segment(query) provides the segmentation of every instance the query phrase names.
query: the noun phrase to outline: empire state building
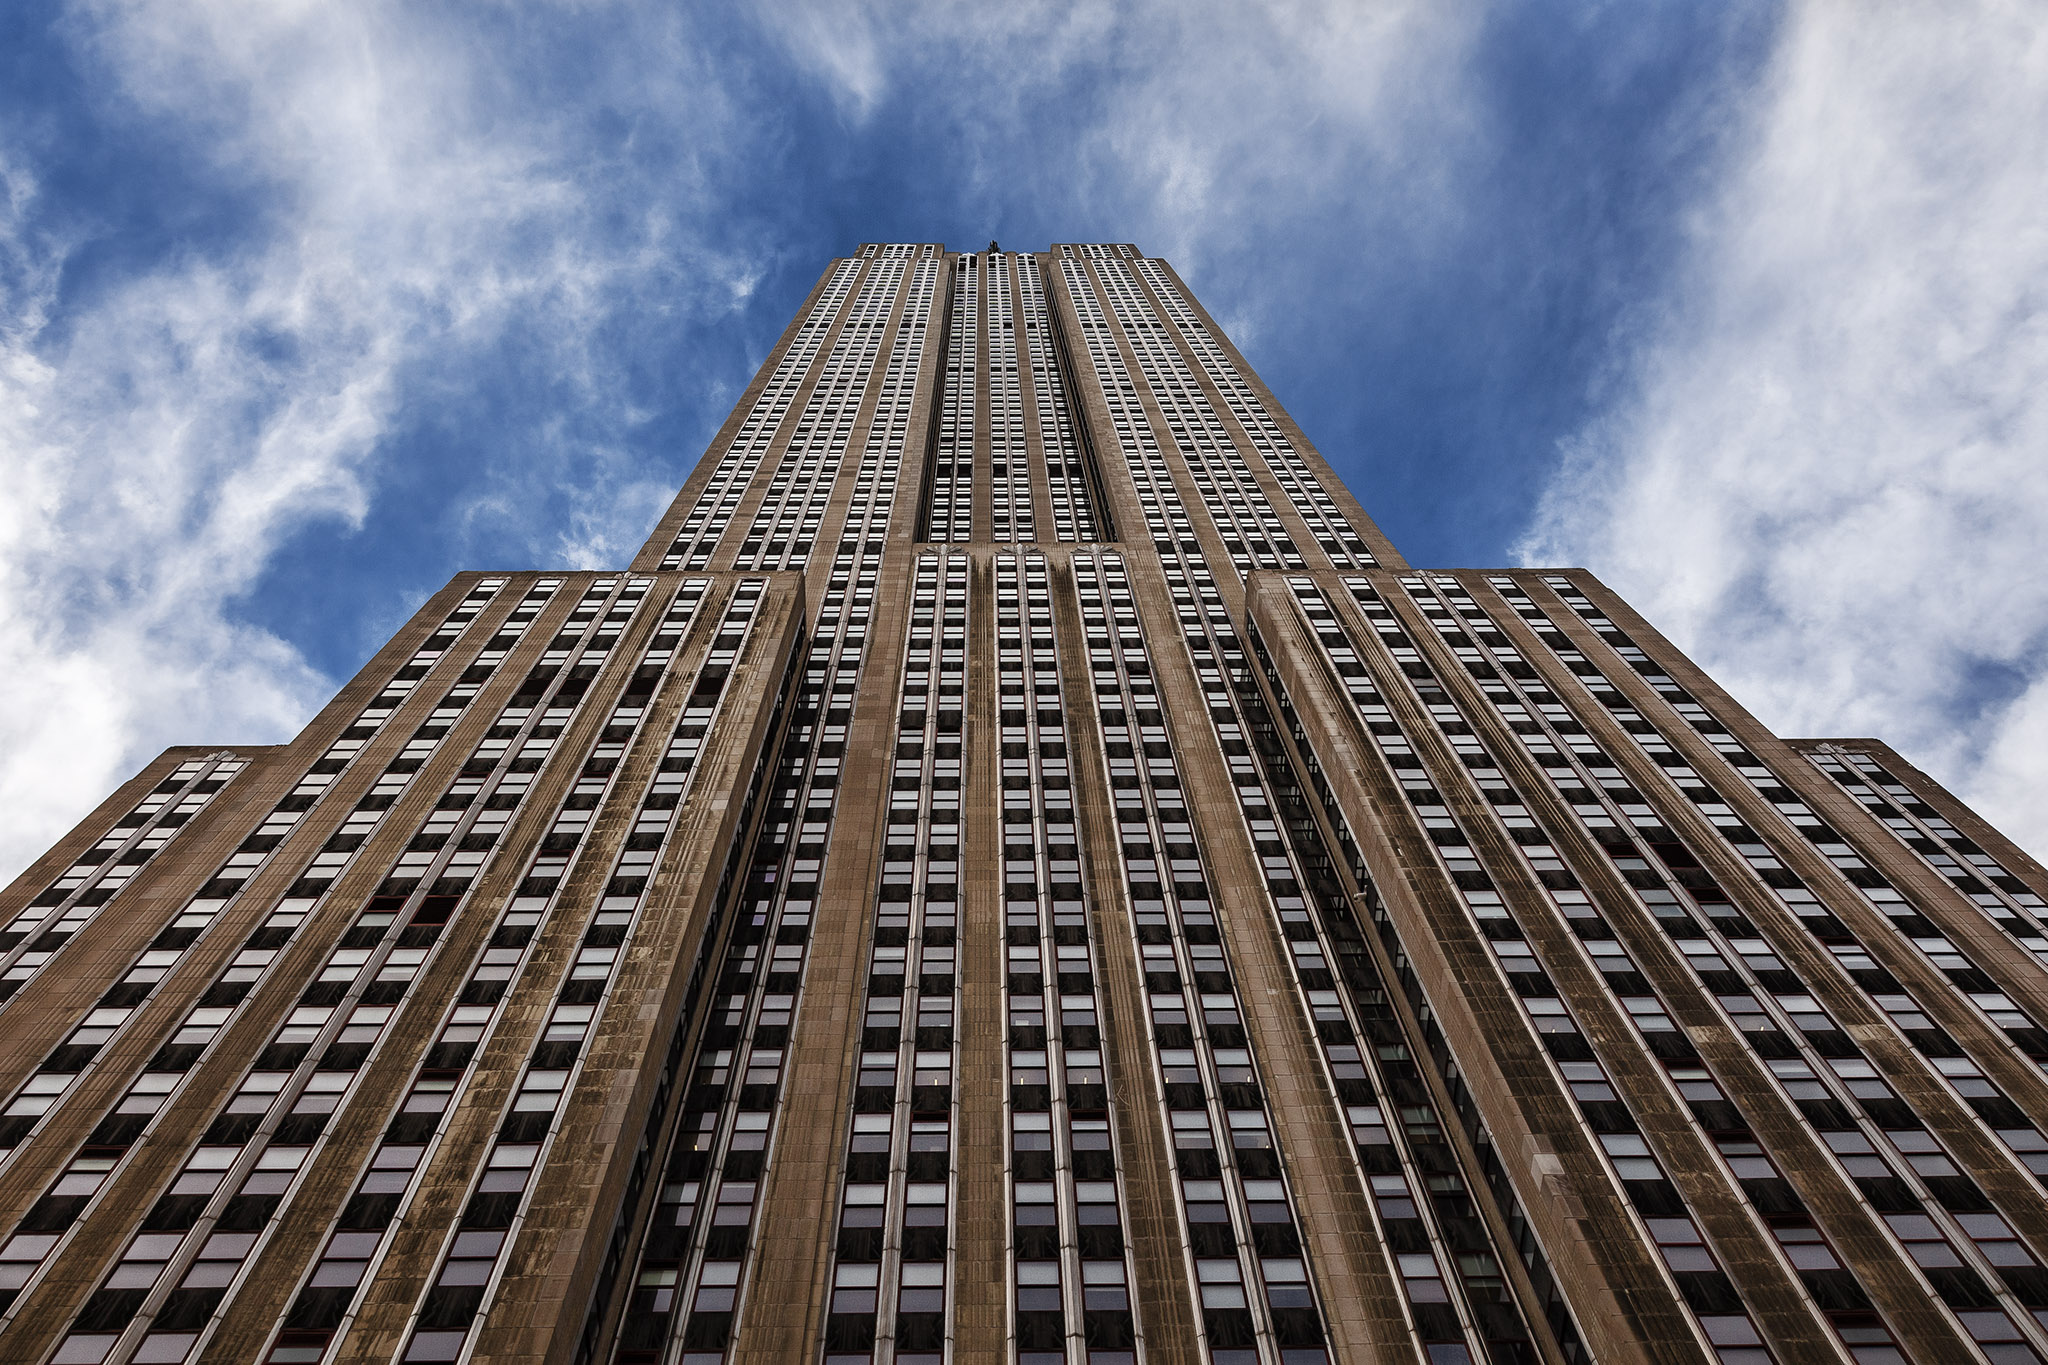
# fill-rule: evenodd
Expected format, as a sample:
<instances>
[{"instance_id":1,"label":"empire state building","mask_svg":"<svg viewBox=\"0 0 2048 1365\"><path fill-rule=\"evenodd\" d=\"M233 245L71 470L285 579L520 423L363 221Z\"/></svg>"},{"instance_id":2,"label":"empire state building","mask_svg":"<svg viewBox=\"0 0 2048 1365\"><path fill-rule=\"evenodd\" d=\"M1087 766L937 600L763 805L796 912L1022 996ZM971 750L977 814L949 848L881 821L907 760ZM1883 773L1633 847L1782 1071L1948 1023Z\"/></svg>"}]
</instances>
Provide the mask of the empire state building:
<instances>
[{"instance_id":1,"label":"empire state building","mask_svg":"<svg viewBox=\"0 0 2048 1365\"><path fill-rule=\"evenodd\" d=\"M637 558L620 570L461 572L287 745L168 750L4 891L0 945L0 1357L33 1365L392 1362L444 1365L1335 1365L2048 1362L2048 873L1879 739L1780 739L1583 569L1421 570L1406 564L1167 262L1120 243L955 254L936 244L872 244L830 264Z\"/></svg>"}]
</instances>

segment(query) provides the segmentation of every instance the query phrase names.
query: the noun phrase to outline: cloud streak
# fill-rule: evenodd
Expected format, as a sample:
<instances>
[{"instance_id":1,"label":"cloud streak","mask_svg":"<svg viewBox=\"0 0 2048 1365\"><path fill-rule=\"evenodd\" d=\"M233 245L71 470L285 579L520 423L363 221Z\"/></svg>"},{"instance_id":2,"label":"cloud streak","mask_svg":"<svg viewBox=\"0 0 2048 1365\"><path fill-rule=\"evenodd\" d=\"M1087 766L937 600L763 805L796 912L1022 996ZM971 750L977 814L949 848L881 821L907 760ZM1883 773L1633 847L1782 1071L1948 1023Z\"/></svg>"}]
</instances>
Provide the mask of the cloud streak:
<instances>
[{"instance_id":1,"label":"cloud streak","mask_svg":"<svg viewBox=\"0 0 2048 1365\"><path fill-rule=\"evenodd\" d=\"M1010 209L1035 197L1077 217L1109 219L1151 251L1190 263L1207 253L1270 244L1287 216L1347 222L1352 232L1399 223L1405 235L1427 239L1432 225L1415 217L1450 207L1440 172L1468 157L1474 135L1468 56L1484 16L1477 6L1405 3L1360 7L1328 0L1286 0L1257 7L1212 3L1020 3L995 10L948 0L893 5L876 0L795 0L764 8L762 23L795 63L826 87L849 119L937 117L963 124L984 199Z\"/></svg>"},{"instance_id":2,"label":"cloud streak","mask_svg":"<svg viewBox=\"0 0 2048 1365\"><path fill-rule=\"evenodd\" d=\"M72 10L61 28L92 75L102 116L241 212L242 227L182 243L140 270L93 272L94 231L113 229L42 204L37 172L14 161L5 180L9 331L0 340L0 448L14 485L0 519L0 799L14 817L0 831L0 867L21 865L149 754L166 744L287 738L334 685L288 643L245 618L242 608L283 545L312 526L359 529L370 512L409 398L451 382L515 328L546 339L541 360L575 407L613 407L618 397L592 347L616 294L658 280L681 309L700 294L725 307L745 264L718 256L689 224L647 213L607 226L616 205L580 176L582 144L542 104L502 105L519 53L437 26L401 5L95 4ZM713 140L729 117L712 92L688 93L688 60L622 94L656 103L676 127ZM515 500L558 452L545 429L516 440L501 476ZM571 502L579 524L601 519L613 501L647 502L630 473ZM651 23L636 35L657 51L679 36Z\"/></svg>"},{"instance_id":3,"label":"cloud streak","mask_svg":"<svg viewBox=\"0 0 2048 1365\"><path fill-rule=\"evenodd\" d=\"M1804 4L1791 18L1760 89L1729 112L1741 119L1719 187L1698 212L1687 262L1626 353L1617 400L1568 444L1568 462L1522 551L1530 562L1585 563L1596 570L1783 734L1881 736L1921 763L2021 841L2048 852L2048 578L2039 569L2048 529L2048 313L2048 166L2037 153L2048 132L2048 23L2038 9L1988 1L1954 6Z\"/></svg>"}]
</instances>

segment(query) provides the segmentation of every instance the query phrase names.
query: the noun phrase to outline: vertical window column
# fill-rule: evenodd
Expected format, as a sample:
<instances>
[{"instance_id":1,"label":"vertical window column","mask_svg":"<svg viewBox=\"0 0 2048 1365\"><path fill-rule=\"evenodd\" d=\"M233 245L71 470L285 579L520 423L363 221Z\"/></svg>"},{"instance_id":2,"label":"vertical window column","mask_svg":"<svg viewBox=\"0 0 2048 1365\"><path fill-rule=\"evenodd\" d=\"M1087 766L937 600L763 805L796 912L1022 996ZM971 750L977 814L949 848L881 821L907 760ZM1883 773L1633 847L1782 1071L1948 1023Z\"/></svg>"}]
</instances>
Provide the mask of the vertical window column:
<instances>
[{"instance_id":1,"label":"vertical window column","mask_svg":"<svg viewBox=\"0 0 2048 1365\"><path fill-rule=\"evenodd\" d=\"M1088 903L1079 863L1058 656L1046 562L1041 553L995 559L1002 768L1004 907L1009 1059L1008 1117L1015 1339L1019 1365L1065 1365L1070 1343L1090 1365L1136 1365L1136 1335L1125 1246L1124 1203L1103 1062Z\"/></svg>"},{"instance_id":2,"label":"vertical window column","mask_svg":"<svg viewBox=\"0 0 2048 1365\"><path fill-rule=\"evenodd\" d=\"M940 1365L948 1349L955 1074L961 733L964 710L968 581L966 556L924 553L915 562L882 878L867 974L866 1011L841 1194L824 1347L827 1365L892 1359L902 1365Z\"/></svg>"},{"instance_id":3,"label":"vertical window column","mask_svg":"<svg viewBox=\"0 0 2048 1365\"><path fill-rule=\"evenodd\" d=\"M1365 1067L1345 1057L1342 1013L1321 1000L1297 950L1297 975L1309 998L1363 1170L1368 1171L1381 1221L1419 1218L1388 1202L1388 1176L1401 1163L1392 1136L1405 1130L1412 1145L1437 1141L1441 1132L1416 1066L1422 1060L1435 1065L1475 1152L1478 1169L1501 1217L1513 1254L1522 1261L1538 1309L1567 1360L1584 1351L1576 1323L1535 1235L1492 1136L1482 1120L1377 888L1372 884L1359 845L1255 622L1250 624L1246 639L1265 676L1309 783L1326 816L1383 946L1393 957L1398 982L1417 1014L1424 1048L1417 1056L1363 941L1365 926L1335 901L1323 906L1321 922L1368 1047L1359 1048L1358 1063L1369 1063L1393 1105L1360 1102L1372 1098ZM1430 1172L1426 1182L1438 1220L1447 1229L1474 1324L1486 1338L1488 1359L1514 1359L1528 1330L1496 1256L1478 1250L1491 1238L1448 1154L1429 1153L1418 1164ZM1303 605L1349 687L1363 686L1364 669L1341 637L1327 608L1310 601ZM1304 794L1273 777L1283 816L1291 823L1308 819ZM1250 821L1262 853L1280 834L1273 822ZM1300 926L1282 915L1290 941L1303 937ZM1255 736L1263 733L1257 708L1247 708ZM1399 1246L1403 1237L1390 1232L1389 1244ZM1261 750L1278 738L1260 739ZM1408 1102L1419 1095L1425 1107Z\"/></svg>"},{"instance_id":4,"label":"vertical window column","mask_svg":"<svg viewBox=\"0 0 2048 1365\"><path fill-rule=\"evenodd\" d=\"M1023 257L997 252L988 256L990 276L987 315L991 463L992 539L998 542L1028 542L1036 539L1035 513L1024 425L1021 379L1018 367L1017 322L1012 293L1012 266Z\"/></svg>"},{"instance_id":5,"label":"vertical window column","mask_svg":"<svg viewBox=\"0 0 2048 1365\"><path fill-rule=\"evenodd\" d=\"M956 257L953 296L948 326L937 438L925 510L923 539L940 542L966 542L972 538L973 487L978 401L981 284L979 258L971 255Z\"/></svg>"},{"instance_id":6,"label":"vertical window column","mask_svg":"<svg viewBox=\"0 0 2048 1365\"><path fill-rule=\"evenodd\" d=\"M594 753L584 760L592 775L573 784L556 809L553 819L439 1025L385 1130L334 1223L322 1254L310 1265L265 1359L272 1365L309 1365L325 1359L410 1197L468 1080L473 1060L500 1020L504 999L526 966L539 931L556 910L565 854L579 842L609 782L605 758ZM705 596L710 581L695 578L682 583L594 748L627 743ZM688 767L665 759L646 804L678 800ZM480 828L484 815L509 816L512 803L496 795L480 798L484 813L463 842L497 836ZM561 728L562 710L548 707L530 736ZM684 731L704 728L686 713L674 743L688 743ZM441 804L459 809L465 793L453 793Z\"/></svg>"},{"instance_id":7,"label":"vertical window column","mask_svg":"<svg viewBox=\"0 0 2048 1365\"><path fill-rule=\"evenodd\" d=\"M1074 558L1076 586L1088 643L1140 964L1146 980L1148 1026L1177 1160L1179 1202L1191 1281L1202 1308L1204 1352L1213 1365L1254 1365L1284 1353L1289 1365L1326 1361L1324 1331L1278 1151L1210 897L1208 876L1194 837L1122 556L1103 553Z\"/></svg>"},{"instance_id":8,"label":"vertical window column","mask_svg":"<svg viewBox=\"0 0 2048 1365\"><path fill-rule=\"evenodd\" d=\"M604 1010L645 905L647 886L666 844L673 811L685 794L697 749L724 696L731 669L753 627L767 581L742 578L727 603L718 630L685 702L684 715L665 759L680 759L681 787L658 768L643 796L634 831L618 854L524 1068L493 1142L471 1180L470 1195L435 1277L422 1300L402 1360L409 1364L460 1360L498 1285L505 1251L516 1238L534 1180L556 1138L562 1098L574 1089L587 1054L585 1046ZM755 1061L771 1091L778 1078L780 1055Z\"/></svg>"},{"instance_id":9,"label":"vertical window column","mask_svg":"<svg viewBox=\"0 0 2048 1365\"><path fill-rule=\"evenodd\" d=\"M1046 472L1056 538L1062 542L1094 542L1102 539L1093 481L1080 440L1072 402L1056 345L1040 267L1034 255L1021 253L1016 256L1026 357L1031 370L1040 450Z\"/></svg>"},{"instance_id":10,"label":"vertical window column","mask_svg":"<svg viewBox=\"0 0 2048 1365\"><path fill-rule=\"evenodd\" d=\"M1304 563L1286 528L1181 356L1169 340L1141 286L1123 259L1096 249L1083 248L1089 253L1102 289L1135 356L1142 375L1168 427L1168 434L1186 463L1198 493L1240 577L1255 567L1303 568Z\"/></svg>"},{"instance_id":11,"label":"vertical window column","mask_svg":"<svg viewBox=\"0 0 2048 1365\"><path fill-rule=\"evenodd\" d=\"M1181 622L1180 635L1230 771L1237 804L1259 853L1265 889L1289 944L1288 966L1318 1024L1318 1044L1353 1129L1375 1129L1382 1121L1371 1073L1402 1115L1398 1142L1366 1153L1376 1158L1395 1156L1402 1164L1400 1184L1435 1194L1427 1210L1383 1226L1388 1246L1395 1248L1415 1333L1447 1362L1471 1356L1476 1302L1487 1304L1486 1334L1510 1352L1528 1333L1510 1303L1502 1303L1499 1262L1484 1250L1489 1236L1472 1211L1432 1098L1420 1078L1398 1025L1384 1014L1374 1021L1394 1040L1368 1069L1356 1044L1358 1029L1330 977L1331 945L1321 929L1321 915L1349 917L1348 898L1334 882L1334 870L1307 811L1290 811L1284 832L1267 785L1294 787L1286 756L1266 751L1266 780L1254 760L1248 733L1270 727L1249 664L1203 560L1184 551L1162 557L1164 574ZM1454 1264L1467 1273L1469 1297L1451 1294L1439 1273L1425 1287L1407 1272L1420 1264L1416 1257ZM1377 1193L1393 1188L1394 1172L1382 1170L1367 1185ZM1466 1254L1454 1258L1448 1250L1454 1241Z\"/></svg>"},{"instance_id":12,"label":"vertical window column","mask_svg":"<svg viewBox=\"0 0 2048 1365\"><path fill-rule=\"evenodd\" d=\"M871 441L857 484L874 498L856 539L852 515L828 575L758 833L750 850L709 1016L684 1075L689 1079L666 1144L662 1179L638 1255L632 1293L613 1358L620 1365L650 1365L671 1350L678 1365L716 1365L725 1360L734 1322L744 1302L758 1184L779 1112L779 1091L751 1090L735 1077L756 1052L782 1054L801 995L811 926L834 818L851 710L858 686L899 463Z\"/></svg>"},{"instance_id":13,"label":"vertical window column","mask_svg":"<svg viewBox=\"0 0 2048 1365\"><path fill-rule=\"evenodd\" d=\"M1397 774L1422 826L1429 834L1442 875L1458 889L1476 928L1484 936L1531 1029L1547 1053L1561 1087L1574 1096L1598 1149L1639 1220L1638 1235L1658 1250L1678 1294L1724 1365L1758 1365L1772 1359L1733 1283L1700 1232L1695 1216L1651 1149L1627 1106L1622 1104L1576 1020L1479 861L1468 836L1422 768L1409 737L1400 728L1311 579L1289 579L1291 589L1306 611L1334 671L1344 678L1376 747ZM1418 657L1403 668L1427 670Z\"/></svg>"}]
</instances>

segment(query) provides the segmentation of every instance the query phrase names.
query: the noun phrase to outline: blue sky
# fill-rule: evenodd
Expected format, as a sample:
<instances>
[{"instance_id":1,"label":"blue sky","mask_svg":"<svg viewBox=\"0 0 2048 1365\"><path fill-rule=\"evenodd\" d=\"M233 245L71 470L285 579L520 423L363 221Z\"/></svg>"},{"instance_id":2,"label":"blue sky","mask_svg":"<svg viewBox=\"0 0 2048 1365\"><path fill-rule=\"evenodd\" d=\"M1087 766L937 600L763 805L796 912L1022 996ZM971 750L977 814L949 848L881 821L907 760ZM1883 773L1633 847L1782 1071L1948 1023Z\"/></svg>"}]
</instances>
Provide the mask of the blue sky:
<instances>
[{"instance_id":1,"label":"blue sky","mask_svg":"<svg viewBox=\"0 0 2048 1365\"><path fill-rule=\"evenodd\" d=\"M283 739L457 568L621 564L645 533L828 258L863 240L1131 241L1174 262L1395 541L1421 564L1587 563L1787 733L1879 733L2039 847L2048 847L2048 480L2047 177L2048 25L2021 6L1269 4L586 4L22 3L0 11L0 712L0 868L18 867L162 744Z\"/></svg>"}]
</instances>

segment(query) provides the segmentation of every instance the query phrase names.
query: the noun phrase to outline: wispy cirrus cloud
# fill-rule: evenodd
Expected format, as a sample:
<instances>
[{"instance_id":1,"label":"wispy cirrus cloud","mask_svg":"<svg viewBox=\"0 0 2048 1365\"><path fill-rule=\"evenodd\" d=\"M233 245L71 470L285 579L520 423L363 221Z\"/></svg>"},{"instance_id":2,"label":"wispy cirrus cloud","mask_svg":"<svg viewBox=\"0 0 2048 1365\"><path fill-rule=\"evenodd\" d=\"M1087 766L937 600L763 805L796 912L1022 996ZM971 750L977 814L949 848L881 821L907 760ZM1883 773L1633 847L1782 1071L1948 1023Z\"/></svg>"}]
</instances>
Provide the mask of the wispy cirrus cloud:
<instances>
[{"instance_id":1,"label":"wispy cirrus cloud","mask_svg":"<svg viewBox=\"0 0 2048 1365\"><path fill-rule=\"evenodd\" d=\"M1762 83L1731 115L1742 120L1719 184L1695 220L1687 262L1641 322L1641 344L1624 349L1617 401L1578 433L1525 552L1535 562L1583 562L1598 570L1782 733L1883 736L2036 849L2048 850L2048 578L2039 571L2048 525L2048 168L2037 152L2048 132L2048 21L2038 9L1989 1L1957 6L1799 6Z\"/></svg>"},{"instance_id":2,"label":"wispy cirrus cloud","mask_svg":"<svg viewBox=\"0 0 2048 1365\"><path fill-rule=\"evenodd\" d=\"M1478 133L1470 54L1485 24L1481 6L1399 3L1362 7L1326 0L1292 0L1257 6L1141 0L1071 4L1034 0L995 9L948 0L903 4L793 0L763 8L761 24L837 101L845 116L856 121L942 119L958 124L969 158L942 169L971 180L967 198L1012 213L1035 198L1079 227L1103 222L1186 264L1220 251L1270 245L1288 218L1361 236L1397 223L1405 236L1428 238L1434 216L1456 211L1448 174L1469 161Z\"/></svg>"},{"instance_id":3,"label":"wispy cirrus cloud","mask_svg":"<svg viewBox=\"0 0 2048 1365\"><path fill-rule=\"evenodd\" d=\"M282 549L311 528L362 529L421 395L465 389L464 365L490 363L511 333L525 338L522 365L546 369L568 414L622 408L600 340L620 293L659 286L674 309L731 307L752 268L686 218L633 200L633 176L592 176L590 130L543 99L507 101L506 89L545 70L551 35L501 19L494 32L456 30L445 16L398 5L88 4L74 7L54 27L89 88L85 112L105 139L138 149L124 172L159 178L199 222L145 225L172 238L143 260L120 260L133 227L45 193L67 147L23 117L5 164L7 328L0 340L0 444L12 485L0 514L0 801L0 866L23 863L148 754L165 744L286 738L335 683L244 607ZM610 90L622 109L654 109L678 134L720 146L734 117L680 28L638 10L619 15L649 62ZM517 502L586 430L515 432L499 451L498 493ZM646 504L645 480L626 470L567 499L572 524L602 521L618 501ZM703 163L685 154L663 158L663 172L686 181ZM415 590L362 577L372 595ZM463 492L488 519L489 488Z\"/></svg>"}]
</instances>

